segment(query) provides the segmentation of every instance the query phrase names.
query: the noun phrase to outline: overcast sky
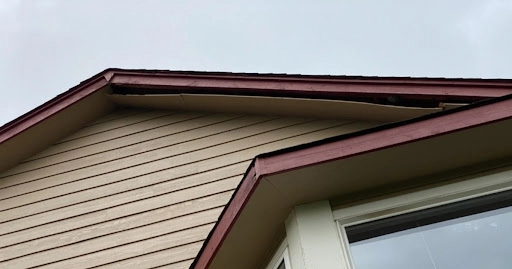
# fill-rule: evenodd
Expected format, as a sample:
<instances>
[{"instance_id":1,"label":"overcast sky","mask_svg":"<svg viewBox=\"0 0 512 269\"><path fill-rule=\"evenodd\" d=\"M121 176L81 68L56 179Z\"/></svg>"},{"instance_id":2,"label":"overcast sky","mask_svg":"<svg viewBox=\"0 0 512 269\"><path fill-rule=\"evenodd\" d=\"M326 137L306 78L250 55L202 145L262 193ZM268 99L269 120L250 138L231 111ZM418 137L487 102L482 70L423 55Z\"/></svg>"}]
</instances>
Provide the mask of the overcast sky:
<instances>
[{"instance_id":1,"label":"overcast sky","mask_svg":"<svg viewBox=\"0 0 512 269\"><path fill-rule=\"evenodd\" d=\"M226 1L100 0L0 0L0 125L8 122L108 67L147 69L313 74L388 76L455 77L512 78L512 0L442 0L364 1L348 0L326 1Z\"/></svg>"}]
</instances>

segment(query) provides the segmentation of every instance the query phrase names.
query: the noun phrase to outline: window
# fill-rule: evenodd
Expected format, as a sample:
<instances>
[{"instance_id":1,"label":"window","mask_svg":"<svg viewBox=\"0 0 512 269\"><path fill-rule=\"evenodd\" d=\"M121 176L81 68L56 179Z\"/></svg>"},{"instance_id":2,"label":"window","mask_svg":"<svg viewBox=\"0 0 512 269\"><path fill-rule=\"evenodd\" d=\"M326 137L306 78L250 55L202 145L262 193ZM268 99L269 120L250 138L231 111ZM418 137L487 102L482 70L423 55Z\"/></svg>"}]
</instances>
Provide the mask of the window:
<instances>
[{"instance_id":1,"label":"window","mask_svg":"<svg viewBox=\"0 0 512 269\"><path fill-rule=\"evenodd\" d=\"M346 228L352 259L357 269L396 268L438 269L443 268L490 268L501 269L509 268L512 263L512 256L509 252L512 248L512 208L509 204L512 200L512 190L496 195L492 195L416 212L358 225Z\"/></svg>"},{"instance_id":2,"label":"window","mask_svg":"<svg viewBox=\"0 0 512 269\"><path fill-rule=\"evenodd\" d=\"M343 243L343 250L349 267L355 269L392 268L442 269L447 268L463 269L480 268L509 268L512 263L510 252L512 243L512 172L506 171L454 183L428 188L366 203L361 203L355 206L338 209L333 212L339 224L339 230Z\"/></svg>"}]
</instances>

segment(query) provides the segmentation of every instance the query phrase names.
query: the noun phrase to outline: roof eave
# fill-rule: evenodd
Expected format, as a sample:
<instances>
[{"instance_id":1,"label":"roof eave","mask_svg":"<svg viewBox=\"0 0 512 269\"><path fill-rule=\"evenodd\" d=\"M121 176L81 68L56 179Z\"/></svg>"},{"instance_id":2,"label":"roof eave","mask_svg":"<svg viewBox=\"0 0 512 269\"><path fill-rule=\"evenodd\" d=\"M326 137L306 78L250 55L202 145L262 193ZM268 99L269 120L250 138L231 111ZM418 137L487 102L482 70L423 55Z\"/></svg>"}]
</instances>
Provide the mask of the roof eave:
<instances>
[{"instance_id":1,"label":"roof eave","mask_svg":"<svg viewBox=\"0 0 512 269\"><path fill-rule=\"evenodd\" d=\"M108 85L107 75L111 74L111 71L106 70L96 75L76 86L41 105L6 124L0 127L0 144L14 137L24 131L65 109L100 89Z\"/></svg>"},{"instance_id":2,"label":"roof eave","mask_svg":"<svg viewBox=\"0 0 512 269\"><path fill-rule=\"evenodd\" d=\"M454 79L417 79L395 78L351 77L332 77L327 78L291 76L240 75L199 73L167 72L157 72L125 71L116 71L110 81L113 86L122 87L138 87L143 93L144 89L178 89L185 93L193 93L199 90L218 94L220 89L224 94L267 96L333 98L395 98L437 99L444 102L471 102L503 96L512 93L512 82L507 80L497 81Z\"/></svg>"},{"instance_id":3,"label":"roof eave","mask_svg":"<svg viewBox=\"0 0 512 269\"><path fill-rule=\"evenodd\" d=\"M208 268L232 228L263 177L277 174L361 155L381 150L428 139L505 120L512 118L512 95L502 97L457 109L403 122L381 126L369 131L363 131L292 148L261 155L255 158L229 203L225 208L218 221L191 267L197 269Z\"/></svg>"},{"instance_id":4,"label":"roof eave","mask_svg":"<svg viewBox=\"0 0 512 269\"><path fill-rule=\"evenodd\" d=\"M146 71L138 70L128 70L111 68L105 70L38 107L12 121L0 127L0 143L8 140L38 123L63 110L101 88L108 85L134 87L144 89L157 87L158 88L180 89L185 93L200 89L221 89L226 94L238 95L243 94L250 94L262 96L279 92L291 97L301 97L315 95L328 97L346 96L382 97L393 96L415 96L425 98L451 98L455 101L475 101L502 96L512 93L512 82L508 80L435 79L353 77L307 76L262 74L264 75L202 72Z\"/></svg>"}]
</instances>

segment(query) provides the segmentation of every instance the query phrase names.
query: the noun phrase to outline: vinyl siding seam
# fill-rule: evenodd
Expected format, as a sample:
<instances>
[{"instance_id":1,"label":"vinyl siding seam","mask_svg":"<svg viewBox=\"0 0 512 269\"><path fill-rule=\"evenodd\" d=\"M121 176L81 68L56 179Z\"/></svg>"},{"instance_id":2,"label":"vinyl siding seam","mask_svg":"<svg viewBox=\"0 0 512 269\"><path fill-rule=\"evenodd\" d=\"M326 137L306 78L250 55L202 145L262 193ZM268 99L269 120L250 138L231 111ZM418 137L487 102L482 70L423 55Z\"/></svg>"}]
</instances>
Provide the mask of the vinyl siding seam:
<instances>
[{"instance_id":1,"label":"vinyl siding seam","mask_svg":"<svg viewBox=\"0 0 512 269\"><path fill-rule=\"evenodd\" d=\"M101 196L96 198L75 203L76 204L109 196L125 193L131 191L166 183L173 181L206 173L236 165L246 162L250 161L250 159L246 159L239 162L233 163L202 171L190 174L187 174L180 176L168 179L169 180L160 181L134 188L123 191L110 194L111 195ZM29 205L31 205L50 200L70 195L79 193L85 191L103 187L111 185L136 179L140 177L167 170L170 170L166 168L162 170L156 171L140 176L136 176L129 178L116 181L112 181L101 185L97 185L92 187L87 188L83 188L72 192L62 194L44 199L33 202L10 208L2 210L0 212L23 207ZM197 184L193 186L198 186L202 184ZM73 203L69 205L74 205ZM62 208L67 206L63 206Z\"/></svg>"},{"instance_id":2,"label":"vinyl siding seam","mask_svg":"<svg viewBox=\"0 0 512 269\"><path fill-rule=\"evenodd\" d=\"M29 227L25 227L19 230L18 231L29 229L33 227L37 227L50 223L54 223L54 222L72 218L83 215L111 208L116 207L127 204L132 203L137 201L149 199L154 197L158 197L162 195L166 195L163 192L162 194L155 196L150 197L146 197L146 198L133 201L134 200L127 202L107 207L98 209L96 209L75 215L70 216L61 218L57 220L48 220L43 222ZM316 131L312 131L304 133L303 135L310 133L314 133L319 131L317 129ZM10 234L17 231L10 231L2 234ZM335 127L330 126L332 127L321 128L324 129L331 129ZM192 186L189 187L181 189L183 190L194 187ZM213 184L215 181L214 182L206 183L207 184ZM266 142L269 143L274 143L275 141L273 142ZM177 191L171 191L173 192L168 192L170 193L175 192ZM22 217L25 218L29 218L27 217ZM288 138L284 138L282 139L286 139ZM200 186L202 185L197 185ZM61 213L64 214L66 213ZM10 220L13 221L15 220Z\"/></svg>"},{"instance_id":3,"label":"vinyl siding seam","mask_svg":"<svg viewBox=\"0 0 512 269\"><path fill-rule=\"evenodd\" d=\"M215 223L215 221L203 224L191 226L161 235L149 237L143 239L128 243L122 244L107 248L98 250L68 258L58 260L51 262L46 263L35 266L32 268L37 268L61 262L78 258L93 254L100 253L109 250L125 246L142 242L172 234L186 231L191 230L195 228L205 227L211 225ZM86 268L92 268L102 266L113 263L121 261L146 255L157 252L162 251L162 249L157 250L149 252L144 254L136 255L121 259L106 263L101 264ZM192 242L188 242L167 248L170 249L175 248L184 245L190 244ZM196 242L200 241L204 241L207 235L203 235L204 239L194 241Z\"/></svg>"},{"instance_id":4,"label":"vinyl siding seam","mask_svg":"<svg viewBox=\"0 0 512 269\"><path fill-rule=\"evenodd\" d=\"M190 162L158 170L153 170L147 173L131 177L116 181L118 182L155 173L188 165L199 162L227 156L231 154L235 154L245 150L252 149L262 146L282 141L303 135L318 132L329 129L351 124L352 123L344 123L340 124L310 131L294 135L295 136L288 136L280 139L267 141L265 142L256 144L252 146L239 149L234 151L230 151L225 153L194 160L194 162ZM148 164L153 162L175 157L185 154L193 153L219 145L220 144L216 144L211 146L199 148L199 149L174 155L171 155L147 162L140 163L128 167L124 167L106 172L92 175L66 182L53 185L48 187L40 188L34 191L26 192L22 194L15 195L1 199L0 200L1 201L39 191L68 184L75 182L81 181L99 176L103 176L108 174L117 172L139 166ZM246 138L240 138L242 139L230 140L224 144L243 139ZM294 126L289 126L277 129L274 129L270 132L285 128L292 127ZM251 159L255 156L251 156L247 159ZM256 136L252 135L248 137ZM114 181L109 183L115 183Z\"/></svg>"},{"instance_id":5,"label":"vinyl siding seam","mask_svg":"<svg viewBox=\"0 0 512 269\"><path fill-rule=\"evenodd\" d=\"M30 239L1 247L0 249L4 249L10 247L36 240L40 240L44 238L58 235L82 229L91 227L110 222L113 222L125 218L129 218L141 214L150 213L148 212L164 209L164 208L178 205L196 201L210 197L217 196L215 195L220 195L234 191L235 188L231 189L220 191L192 198L189 200L182 201L177 203L168 204L153 208L148 210L142 211L103 221L67 230L43 236ZM188 213L183 215L178 215L174 218L189 215ZM108 233L104 235L115 234L113 233ZM150 225L154 223L149 223L144 225ZM137 228L142 226L136 226L132 228ZM118 232L122 232L126 230L122 230ZM89 240L91 239L82 240L83 241ZM97 237L103 237L102 235ZM194 214L196 213L189 213Z\"/></svg>"},{"instance_id":6,"label":"vinyl siding seam","mask_svg":"<svg viewBox=\"0 0 512 269\"><path fill-rule=\"evenodd\" d=\"M186 259L179 261L171 263L161 265L154 267L147 268L150 269L164 268L169 266L174 265L181 263L189 262L190 264L189 264L184 267L180 267L183 268L189 268L190 265L193 262L194 258L190 259Z\"/></svg>"},{"instance_id":7,"label":"vinyl siding seam","mask_svg":"<svg viewBox=\"0 0 512 269\"><path fill-rule=\"evenodd\" d=\"M58 161L49 165L38 167L21 172L15 173L0 177L0 179L22 174L25 173L66 163L84 158L102 154L115 151L121 149L129 148L129 147L142 144L148 142L183 133L192 131L203 128L208 127L238 119L245 117L241 116L220 121L180 131L171 133L157 137L122 146L110 149L89 154L82 155L78 157L67 159L64 161ZM227 130L219 133L216 133L201 137L189 140L184 140L177 143L164 145L134 154L128 155L121 157L107 160L107 161L100 162L87 166L85 166L71 170L64 171L60 173L52 174L45 177L39 178L40 179L77 170L80 169L100 164L133 156L140 154L149 152L161 149L172 146L178 145L183 143L192 141L230 131L231 130ZM164 127L193 120L206 117L204 115L196 117L183 120L165 125ZM5 187L1 187L0 189L23 184L25 183L34 181L39 179L33 179L35 180L24 182L19 184L11 185ZM247 125L239 128L231 129L234 130L252 125ZM86 146L87 147L95 144L91 144ZM51 155L54 156L62 153L57 153L59 154ZM257 124L263 122L258 122ZM51 156L46 156L45 158ZM115 140L119 138L113 139Z\"/></svg>"},{"instance_id":8,"label":"vinyl siding seam","mask_svg":"<svg viewBox=\"0 0 512 269\"><path fill-rule=\"evenodd\" d=\"M69 145L72 147L64 150L60 151L39 157L27 160L21 163L23 164L43 159L49 157L53 157L57 155L70 152L92 146L114 141L118 139L124 138L142 133L144 132L153 131L160 128L164 128L172 125L182 123L191 120L202 118L209 116L208 114L198 114L193 117L181 120L175 121L162 125L156 127L130 133L111 138L98 141L76 147L73 147L75 145ZM170 135L175 134L173 133L170 134L141 141L120 147L121 148L153 140ZM183 114L175 113L174 115L187 115ZM204 126L199 127L188 129L193 130ZM102 153L100 152L96 152L98 153L88 154L91 155ZM189 131L185 130L181 132Z\"/></svg>"},{"instance_id":9,"label":"vinyl siding seam","mask_svg":"<svg viewBox=\"0 0 512 269\"><path fill-rule=\"evenodd\" d=\"M272 118L239 127L221 131L191 139L180 141L176 143L168 144L144 151L120 157L98 162L88 165L52 174L20 183L3 187L0 188L0 190L3 189L28 183L60 175L103 164L124 159L146 153L180 145L185 143L192 142L218 135L257 125L275 120L277 118ZM194 150L181 152L177 154L170 155L149 161L135 164L131 166L141 165L164 159L202 150L211 147L251 137L255 135L266 133L266 132L262 132L237 139L230 140L225 142ZM236 118L203 126L174 133L159 138L166 137L192 131L200 128L209 127L217 124L229 122L229 121L239 119L244 117L238 117ZM140 144L147 141L133 144L125 147L125 146L113 149L98 153L92 154L88 156L84 156L56 164L54 165L63 164L75 160L96 155L100 155L109 152L135 145ZM25 173L31 171L26 171L21 173L9 175L4 178ZM279 129L273 129L267 132L270 132ZM44 168L44 167L41 168L31 170L33 171ZM123 168L117 169L122 171Z\"/></svg>"},{"instance_id":10,"label":"vinyl siding seam","mask_svg":"<svg viewBox=\"0 0 512 269\"><path fill-rule=\"evenodd\" d=\"M150 199L167 195L173 193L190 189L210 184L214 184L223 181L228 180L236 177L228 177L230 178L225 178L206 183L188 187L153 196L135 200L107 207L86 212L71 216L49 221L17 230L0 234L2 236L22 231L38 227L49 224L56 223L60 222L60 221L72 219L77 217L91 214L114 208L128 205L132 203L143 201ZM234 188L230 189L226 189L219 192L222 192L234 189ZM2 224L10 222L15 220L12 220L1 223ZM173 203L172 204L176 204L182 202L182 201ZM23 219L23 218L19 218L18 220ZM29 217L24 217L25 219ZM189 199L185 201L189 201ZM136 213L138 214L142 212Z\"/></svg>"},{"instance_id":11,"label":"vinyl siding seam","mask_svg":"<svg viewBox=\"0 0 512 269\"><path fill-rule=\"evenodd\" d=\"M121 113L111 113L95 121L84 126L84 128L93 126L95 125L108 123L116 120L125 118L144 113L146 113L150 110L144 109L139 109L131 110L128 109L124 110L120 110L116 111Z\"/></svg>"},{"instance_id":12,"label":"vinyl siding seam","mask_svg":"<svg viewBox=\"0 0 512 269\"><path fill-rule=\"evenodd\" d=\"M202 242L204 242L204 238L203 240L198 240L193 242L182 244L168 248L152 252L139 255L133 257L127 258L120 260L107 263L92 267L88 267L88 269L97 268L112 264L117 263L131 259L132 259L153 254L159 252L167 251L173 249L180 247L196 244ZM193 261L194 256L191 258L187 258L176 261L168 264L160 265L156 267L149 267L152 268L156 268L164 266L169 265L180 263L188 260Z\"/></svg>"},{"instance_id":13,"label":"vinyl siding seam","mask_svg":"<svg viewBox=\"0 0 512 269\"><path fill-rule=\"evenodd\" d=\"M126 125L103 129L104 130L93 131L92 133L74 137L72 138L65 138L62 140L55 143L53 144L56 145L72 142L76 140L85 138L96 135L102 134L110 131L114 131L123 128L132 126L138 124L162 118L178 114L180 113L175 111L169 111L171 112L166 112L160 115L148 118L142 119L138 121L126 124ZM151 111L147 114L154 113L156 112ZM154 127L157 128L159 127Z\"/></svg>"},{"instance_id":14,"label":"vinyl siding seam","mask_svg":"<svg viewBox=\"0 0 512 269\"><path fill-rule=\"evenodd\" d=\"M118 234L132 230L138 229L153 225L160 223L166 222L177 219L202 213L209 211L213 211L218 209L222 209L225 205L218 206L205 208L195 211L180 215L170 218L160 220L155 222L151 222L146 224L126 229L89 238L82 240L77 241L67 244L59 245L55 247L48 248L33 252L13 257L6 259L0 260L0 263L14 260L40 253L61 248L72 245L82 243L96 239L98 239L112 235ZM159 235L160 236L188 229L194 227L190 227L182 229ZM134 240L124 244L128 244L135 243L141 240ZM234 190L223 191L222 193L232 192ZM196 226L200 226L210 224L210 222L207 223L198 225ZM109 248L99 249L98 251L104 250ZM117 245L114 247L123 246L121 245ZM89 252L85 254L93 253L94 252ZM143 240L149 239L148 237ZM1 249L8 247L2 247Z\"/></svg>"},{"instance_id":15,"label":"vinyl siding seam","mask_svg":"<svg viewBox=\"0 0 512 269\"><path fill-rule=\"evenodd\" d=\"M198 148L194 150L184 151L177 154L167 155L147 161L137 163L100 173L86 176L79 179L67 182L66 183L82 180L111 173L144 165L187 154L200 152L200 151L221 145L223 145L249 138L259 135L271 133L279 130L313 122L313 120L308 121L284 126L281 126L271 130L255 133L235 139L228 140L224 142ZM48 179L55 176L64 175L64 174L78 171L82 169L91 168L98 165L129 158L123 156L123 157L107 161L95 163L96 164L57 173L14 185L4 187L0 189L1 190L41 180ZM244 149L253 148L256 146L253 146L222 154L199 160L204 160L222 156L244 150ZM197 141L195 140L188 140L186 141L181 141L177 143L159 148L158 150L162 150L166 148L179 145L190 142ZM224 131L214 134L217 135L222 134L227 132L239 130L240 128L235 129L231 129L228 131ZM13 197L19 196L20 194L11 196L0 199L0 201ZM132 157L148 152L143 152L137 154L131 155L128 157ZM253 126L258 124L253 124L253 125L241 127L244 128ZM209 137L203 137L199 139L211 137L212 135L207 136ZM258 146L266 144L266 143L255 145ZM271 142L283 140L272 140ZM27 192L23 194L31 193L32 192ZM265 123L266 121L259 123ZM290 138L295 136L290 136Z\"/></svg>"},{"instance_id":16,"label":"vinyl siding seam","mask_svg":"<svg viewBox=\"0 0 512 269\"><path fill-rule=\"evenodd\" d=\"M137 190L143 189L148 187L176 180L178 178L162 182L156 183L149 186L145 186L116 193L87 200L85 200L64 206L51 209L32 214L17 218L10 219L6 221L0 221L0 224L7 223L11 221L18 220L54 211L60 209L79 205L84 203L91 202L101 199L108 198L113 196L130 192ZM237 174L239 175L228 176L198 184L192 185L167 192L152 196L147 197L140 199L116 205L119 206L146 199L151 199L149 198L157 197L175 192L192 188L208 184L213 183L224 180L243 176L243 174ZM111 207L107 207L104 209L108 209ZM88 214L87 212L83 214Z\"/></svg>"}]
</instances>

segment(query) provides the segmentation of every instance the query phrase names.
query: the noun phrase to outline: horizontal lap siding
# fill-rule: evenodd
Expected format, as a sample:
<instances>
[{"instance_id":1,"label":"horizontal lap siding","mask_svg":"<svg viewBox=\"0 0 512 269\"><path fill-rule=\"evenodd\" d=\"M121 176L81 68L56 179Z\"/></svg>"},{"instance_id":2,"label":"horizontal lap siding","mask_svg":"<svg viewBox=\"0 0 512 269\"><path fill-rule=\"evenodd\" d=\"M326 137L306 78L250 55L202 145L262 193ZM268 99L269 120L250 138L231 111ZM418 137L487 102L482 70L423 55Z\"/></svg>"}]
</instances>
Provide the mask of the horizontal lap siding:
<instances>
[{"instance_id":1,"label":"horizontal lap siding","mask_svg":"<svg viewBox=\"0 0 512 269\"><path fill-rule=\"evenodd\" d=\"M99 266L109 268L188 268L254 156L271 151L366 128L372 125L359 122L318 120L280 117L189 113L166 111L118 110L86 126L81 130L13 168L0 174L0 267L19 268L38 266L45 268L85 268Z\"/></svg>"}]
</instances>

